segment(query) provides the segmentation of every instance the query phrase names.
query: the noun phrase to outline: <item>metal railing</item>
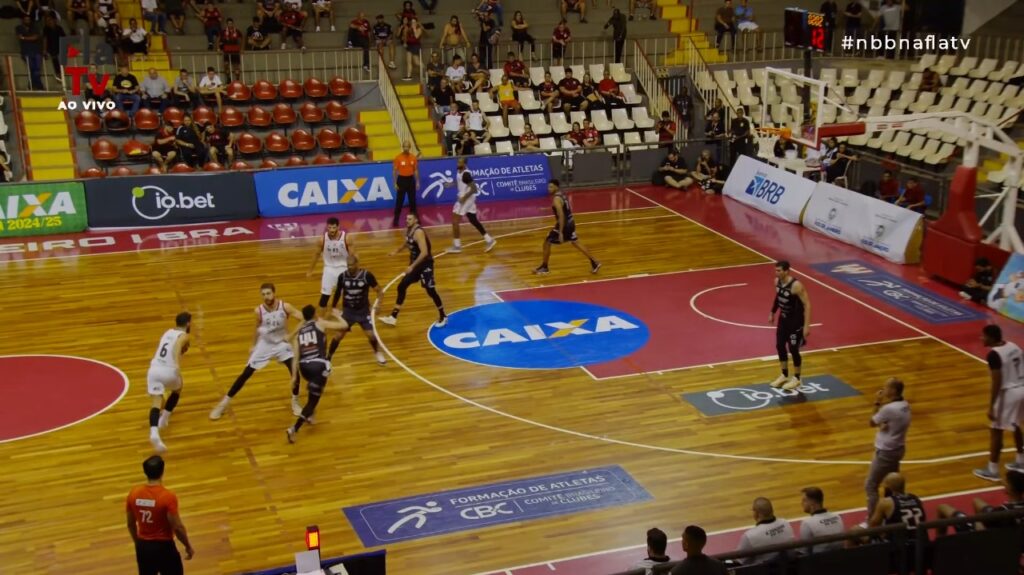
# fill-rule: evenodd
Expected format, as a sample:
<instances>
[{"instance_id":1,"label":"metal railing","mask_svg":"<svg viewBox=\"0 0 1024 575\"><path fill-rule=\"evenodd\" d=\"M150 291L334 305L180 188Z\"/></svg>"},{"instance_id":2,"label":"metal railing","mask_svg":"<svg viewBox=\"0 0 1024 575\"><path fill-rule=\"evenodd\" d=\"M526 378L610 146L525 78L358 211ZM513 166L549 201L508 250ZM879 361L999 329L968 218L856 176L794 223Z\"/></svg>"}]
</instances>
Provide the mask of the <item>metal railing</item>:
<instances>
[{"instance_id":1,"label":"metal railing","mask_svg":"<svg viewBox=\"0 0 1024 575\"><path fill-rule=\"evenodd\" d=\"M416 141L396 90L387 70L384 56L378 52L376 55L379 73L378 78L378 86L381 97L390 116L394 130L399 139L400 144L408 141L411 145L411 153L418 156L420 147Z\"/></svg>"},{"instance_id":2,"label":"metal railing","mask_svg":"<svg viewBox=\"0 0 1024 575\"><path fill-rule=\"evenodd\" d=\"M639 41L634 41L633 60L632 70L637 82L648 98L648 107L653 118L660 119L663 111L668 111L679 126L680 120L679 115L673 108L671 99L666 92L660 80L660 73L644 49L644 45Z\"/></svg>"},{"instance_id":3,"label":"metal railing","mask_svg":"<svg viewBox=\"0 0 1024 575\"><path fill-rule=\"evenodd\" d=\"M240 54L237 65L227 62L220 53L212 52L174 52L170 54L172 68L186 68L198 76L210 67L224 72L223 78L225 82L238 80L250 85L258 80L266 80L276 84L285 79L301 80L314 75L325 81L338 75L351 82L372 82L384 68L380 67L377 58L371 57L369 69L364 69L362 49L346 49L250 51Z\"/></svg>"}]
</instances>

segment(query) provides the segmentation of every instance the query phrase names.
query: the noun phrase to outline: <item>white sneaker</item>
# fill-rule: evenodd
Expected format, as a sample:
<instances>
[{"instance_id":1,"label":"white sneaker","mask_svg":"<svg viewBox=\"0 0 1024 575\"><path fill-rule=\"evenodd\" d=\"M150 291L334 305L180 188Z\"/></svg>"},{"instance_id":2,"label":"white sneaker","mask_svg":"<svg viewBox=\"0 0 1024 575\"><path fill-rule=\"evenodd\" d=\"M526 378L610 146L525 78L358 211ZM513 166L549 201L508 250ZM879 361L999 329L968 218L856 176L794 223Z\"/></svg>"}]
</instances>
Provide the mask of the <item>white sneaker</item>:
<instances>
[{"instance_id":1,"label":"white sneaker","mask_svg":"<svg viewBox=\"0 0 1024 575\"><path fill-rule=\"evenodd\" d=\"M295 442L296 435L296 431L291 427L290 427L286 429L286 433L287 439L289 443L294 444Z\"/></svg>"},{"instance_id":2,"label":"white sneaker","mask_svg":"<svg viewBox=\"0 0 1024 575\"><path fill-rule=\"evenodd\" d=\"M297 396L293 396L291 402L291 406L293 413L296 417L300 416L302 414L303 408L300 404L298 400Z\"/></svg>"},{"instance_id":3,"label":"white sneaker","mask_svg":"<svg viewBox=\"0 0 1024 575\"><path fill-rule=\"evenodd\" d=\"M150 441L153 446L154 450L159 454L166 453L167 449L166 445L164 444L159 436L151 436Z\"/></svg>"},{"instance_id":4,"label":"white sneaker","mask_svg":"<svg viewBox=\"0 0 1024 575\"><path fill-rule=\"evenodd\" d=\"M227 398L223 398L211 411L208 417L212 420L217 420L221 418L225 410L228 406L231 401Z\"/></svg>"},{"instance_id":5,"label":"white sneaker","mask_svg":"<svg viewBox=\"0 0 1024 575\"><path fill-rule=\"evenodd\" d=\"M781 375L770 383L770 386L774 388L779 388L789 380L788 376L784 375Z\"/></svg>"},{"instance_id":6,"label":"white sneaker","mask_svg":"<svg viewBox=\"0 0 1024 575\"><path fill-rule=\"evenodd\" d=\"M316 26L315 28L315 32L320 32L321 30L320 26Z\"/></svg>"},{"instance_id":7,"label":"white sneaker","mask_svg":"<svg viewBox=\"0 0 1024 575\"><path fill-rule=\"evenodd\" d=\"M496 246L497 242L497 240L493 239L491 241L486 243L485 250L485 252L490 252Z\"/></svg>"},{"instance_id":8,"label":"white sneaker","mask_svg":"<svg viewBox=\"0 0 1024 575\"><path fill-rule=\"evenodd\" d=\"M971 295L964 291L961 291L957 293L962 299L967 300L971 300Z\"/></svg>"},{"instance_id":9,"label":"white sneaker","mask_svg":"<svg viewBox=\"0 0 1024 575\"><path fill-rule=\"evenodd\" d=\"M378 351L375 355L376 356L376 360L379 365L382 366L386 365L387 361L385 356L382 352Z\"/></svg>"},{"instance_id":10,"label":"white sneaker","mask_svg":"<svg viewBox=\"0 0 1024 575\"><path fill-rule=\"evenodd\" d=\"M397 69L397 68L396 64L392 61L387 64L388 68L393 70Z\"/></svg>"},{"instance_id":11,"label":"white sneaker","mask_svg":"<svg viewBox=\"0 0 1024 575\"><path fill-rule=\"evenodd\" d=\"M394 326L397 324L397 318L390 315L378 316L378 321L387 325Z\"/></svg>"},{"instance_id":12,"label":"white sneaker","mask_svg":"<svg viewBox=\"0 0 1024 575\"><path fill-rule=\"evenodd\" d=\"M287 43L282 43L281 46L281 50L286 50L287 48Z\"/></svg>"},{"instance_id":13,"label":"white sneaker","mask_svg":"<svg viewBox=\"0 0 1024 575\"><path fill-rule=\"evenodd\" d=\"M441 328L446 326L448 322L448 320L447 316L441 319L440 319L434 323L434 327Z\"/></svg>"},{"instance_id":14,"label":"white sneaker","mask_svg":"<svg viewBox=\"0 0 1024 575\"><path fill-rule=\"evenodd\" d=\"M164 411L161 414L159 418L158 427L160 429L165 429L169 424L169 420L172 413Z\"/></svg>"},{"instance_id":15,"label":"white sneaker","mask_svg":"<svg viewBox=\"0 0 1024 575\"><path fill-rule=\"evenodd\" d=\"M460 253L463 251L462 250L461 246L452 245L447 251L449 253Z\"/></svg>"},{"instance_id":16,"label":"white sneaker","mask_svg":"<svg viewBox=\"0 0 1024 575\"><path fill-rule=\"evenodd\" d=\"M798 388L802 384L801 380L794 377L790 377L782 387L783 390L793 390Z\"/></svg>"},{"instance_id":17,"label":"white sneaker","mask_svg":"<svg viewBox=\"0 0 1024 575\"><path fill-rule=\"evenodd\" d=\"M314 425L316 424L316 420L315 415L311 415L310 417L306 419L306 423L309 425Z\"/></svg>"},{"instance_id":18,"label":"white sneaker","mask_svg":"<svg viewBox=\"0 0 1024 575\"><path fill-rule=\"evenodd\" d=\"M335 32L336 30L334 25L332 24L330 28L331 33L332 32Z\"/></svg>"}]
</instances>

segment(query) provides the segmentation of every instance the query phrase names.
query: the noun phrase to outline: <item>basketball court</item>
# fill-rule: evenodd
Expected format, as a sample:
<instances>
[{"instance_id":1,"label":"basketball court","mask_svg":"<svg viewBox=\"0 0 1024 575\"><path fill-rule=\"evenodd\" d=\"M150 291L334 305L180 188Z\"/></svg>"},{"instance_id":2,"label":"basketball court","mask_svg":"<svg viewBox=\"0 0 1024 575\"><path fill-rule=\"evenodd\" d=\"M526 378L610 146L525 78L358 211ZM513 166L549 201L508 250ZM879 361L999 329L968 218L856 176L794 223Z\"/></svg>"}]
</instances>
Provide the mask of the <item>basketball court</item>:
<instances>
[{"instance_id":1,"label":"basketball court","mask_svg":"<svg viewBox=\"0 0 1024 575\"><path fill-rule=\"evenodd\" d=\"M481 219L500 243L488 254L469 226L463 228L464 252L436 256L437 286L452 319L445 328L431 328L436 313L420 287L413 286L396 328L377 324L389 365L378 368L362 334L349 334L334 359L335 370L313 424L290 446L283 431L292 421L285 369L273 364L255 375L219 422L206 417L246 362L261 282L273 281L280 298L298 307L317 300L320 276L305 277L323 217L251 221L140 232L94 232L36 242L14 239L0 246L6 328L0 336L0 461L5 472L0 477L0 563L12 572L124 573L135 564L124 522L123 495L142 478L140 464L149 454L145 373L158 338L180 310L192 311L194 344L183 361L184 392L163 440L168 444L166 484L177 491L196 554L186 570L193 573L240 573L289 564L308 524L320 526L324 557L356 553L388 539L388 564L396 574L611 572L643 557L644 532L657 525L674 537L690 522L717 533L715 552L730 548L737 529L750 523L750 500L769 496L781 517L798 518L801 486L820 485L829 508L854 510L863 506L863 479L873 450L869 420L875 393L890 375L905 379L914 414L905 469L910 491L925 498L964 492L1000 495L969 472L984 461L988 378L978 333L994 316L958 302L954 291L895 265L717 196L642 187L571 192L581 240L604 264L597 276L571 247L555 248L549 276L532 276L551 217L547 199L481 205ZM778 374L774 328L766 323L773 295L773 260L787 258L811 295L813 324L804 361L804 393L765 398L765 384ZM388 287L381 310L389 310L407 256L386 256L403 241L386 212L341 215L365 266ZM842 279L845 271L895 278L928 297L951 318L938 323ZM478 504L470 490L515 481L524 494L513 511ZM447 208L424 209L423 218L437 255L451 243ZM390 509L415 499L423 521L393 520ZM1024 336L1018 325L1000 321L1011 340ZM556 485L563 495L529 498ZM461 518L438 512L450 500ZM738 408L727 394L756 403ZM557 562L572 557L593 558L580 564ZM578 490L599 483L591 495Z\"/></svg>"}]
</instances>

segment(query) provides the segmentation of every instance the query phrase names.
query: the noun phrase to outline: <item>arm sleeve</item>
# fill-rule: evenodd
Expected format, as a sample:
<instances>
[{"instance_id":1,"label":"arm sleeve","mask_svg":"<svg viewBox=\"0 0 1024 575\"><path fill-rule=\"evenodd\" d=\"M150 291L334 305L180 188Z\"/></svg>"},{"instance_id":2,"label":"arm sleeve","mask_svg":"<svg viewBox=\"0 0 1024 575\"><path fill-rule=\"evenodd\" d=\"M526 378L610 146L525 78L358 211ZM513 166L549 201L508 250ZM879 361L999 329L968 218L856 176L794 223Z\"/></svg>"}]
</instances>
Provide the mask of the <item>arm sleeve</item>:
<instances>
[{"instance_id":1,"label":"arm sleeve","mask_svg":"<svg viewBox=\"0 0 1024 575\"><path fill-rule=\"evenodd\" d=\"M366 275L368 286L374 288L378 286L378 283L375 277L372 273L368 271Z\"/></svg>"},{"instance_id":2,"label":"arm sleeve","mask_svg":"<svg viewBox=\"0 0 1024 575\"><path fill-rule=\"evenodd\" d=\"M888 418L887 409L888 405L885 405L877 412L872 416L872 422L876 425L880 425L886 422Z\"/></svg>"},{"instance_id":3,"label":"arm sleeve","mask_svg":"<svg viewBox=\"0 0 1024 575\"><path fill-rule=\"evenodd\" d=\"M987 364L991 370L997 370L1002 368L1002 363L1001 356L995 350L991 350L988 354L986 358Z\"/></svg>"},{"instance_id":4,"label":"arm sleeve","mask_svg":"<svg viewBox=\"0 0 1024 575\"><path fill-rule=\"evenodd\" d=\"M176 515L179 513L178 500L175 494L168 492L165 503L166 503L166 507L167 513Z\"/></svg>"}]
</instances>

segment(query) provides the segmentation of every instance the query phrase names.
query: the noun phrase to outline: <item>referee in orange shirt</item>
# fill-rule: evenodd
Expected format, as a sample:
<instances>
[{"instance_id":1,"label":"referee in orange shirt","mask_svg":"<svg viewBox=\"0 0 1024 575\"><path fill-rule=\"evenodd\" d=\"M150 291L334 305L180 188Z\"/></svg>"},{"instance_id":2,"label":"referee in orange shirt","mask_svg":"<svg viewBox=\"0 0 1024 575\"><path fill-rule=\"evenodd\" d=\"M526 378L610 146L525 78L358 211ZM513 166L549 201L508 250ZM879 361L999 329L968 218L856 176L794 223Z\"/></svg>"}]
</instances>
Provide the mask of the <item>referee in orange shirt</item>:
<instances>
[{"instance_id":1,"label":"referee in orange shirt","mask_svg":"<svg viewBox=\"0 0 1024 575\"><path fill-rule=\"evenodd\" d=\"M162 481L165 464L161 456L155 455L144 461L143 467L147 480L146 484L134 487L126 499L127 527L134 542L139 575L183 575L183 565L174 541L175 534L184 546L186 559L191 559L194 554L184 526L178 514L178 501L175 494L163 486Z\"/></svg>"},{"instance_id":2,"label":"referee in orange shirt","mask_svg":"<svg viewBox=\"0 0 1024 575\"><path fill-rule=\"evenodd\" d=\"M417 157L410 152L411 144L407 139L403 144L403 151L393 160L393 179L396 192L393 223L393 227L398 227L403 205L407 196L410 212L416 215L416 196L420 181Z\"/></svg>"}]
</instances>

